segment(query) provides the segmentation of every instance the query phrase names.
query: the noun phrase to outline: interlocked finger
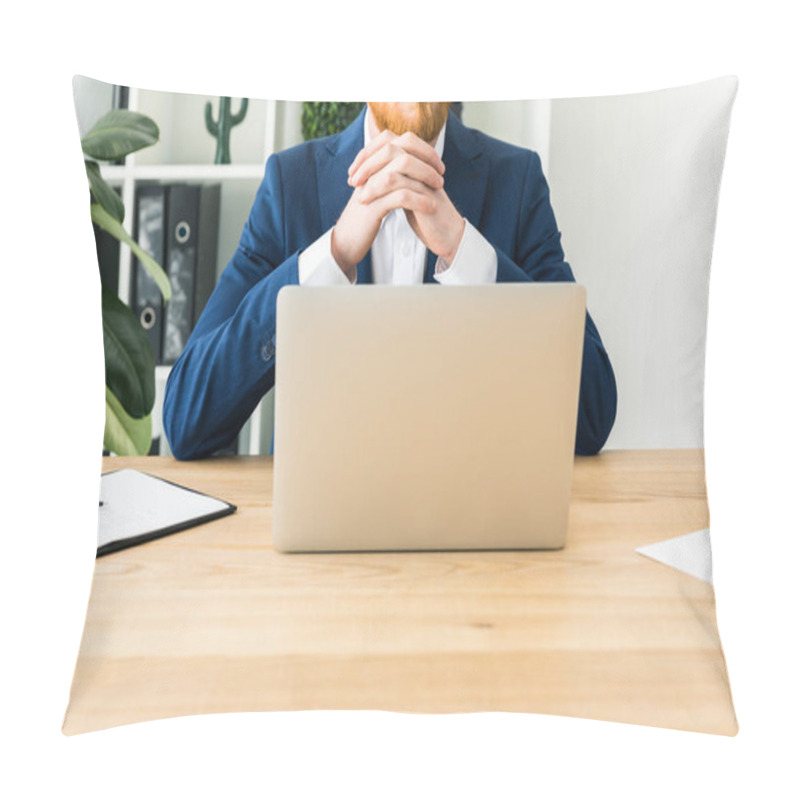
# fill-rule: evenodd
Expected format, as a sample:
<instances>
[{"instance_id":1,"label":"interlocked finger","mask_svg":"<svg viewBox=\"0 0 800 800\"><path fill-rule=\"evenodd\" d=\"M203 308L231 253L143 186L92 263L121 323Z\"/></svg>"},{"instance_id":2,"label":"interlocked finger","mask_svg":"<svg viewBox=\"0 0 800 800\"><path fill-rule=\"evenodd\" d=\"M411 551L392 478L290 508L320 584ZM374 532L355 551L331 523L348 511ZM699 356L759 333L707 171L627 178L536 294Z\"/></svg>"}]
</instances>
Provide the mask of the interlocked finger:
<instances>
[{"instance_id":1,"label":"interlocked finger","mask_svg":"<svg viewBox=\"0 0 800 800\"><path fill-rule=\"evenodd\" d=\"M385 130L360 151L350 168L348 181L353 187L363 183L379 170L383 168L392 160L404 154L428 166L431 171L431 178L434 173L440 176L444 173L444 164L434 148L413 134L409 133L398 136Z\"/></svg>"},{"instance_id":2,"label":"interlocked finger","mask_svg":"<svg viewBox=\"0 0 800 800\"><path fill-rule=\"evenodd\" d=\"M417 192L410 189L406 188L394 191L384 196L381 200L384 206L385 213L395 209L400 209L421 214L431 214L435 210L436 204L434 199L430 194Z\"/></svg>"},{"instance_id":3,"label":"interlocked finger","mask_svg":"<svg viewBox=\"0 0 800 800\"><path fill-rule=\"evenodd\" d=\"M361 187L363 199L367 202L396 189L410 186L418 190L422 185L435 191L441 188L444 184L443 177L429 165L413 157L401 150L397 156L386 163L384 167L371 175Z\"/></svg>"}]
</instances>

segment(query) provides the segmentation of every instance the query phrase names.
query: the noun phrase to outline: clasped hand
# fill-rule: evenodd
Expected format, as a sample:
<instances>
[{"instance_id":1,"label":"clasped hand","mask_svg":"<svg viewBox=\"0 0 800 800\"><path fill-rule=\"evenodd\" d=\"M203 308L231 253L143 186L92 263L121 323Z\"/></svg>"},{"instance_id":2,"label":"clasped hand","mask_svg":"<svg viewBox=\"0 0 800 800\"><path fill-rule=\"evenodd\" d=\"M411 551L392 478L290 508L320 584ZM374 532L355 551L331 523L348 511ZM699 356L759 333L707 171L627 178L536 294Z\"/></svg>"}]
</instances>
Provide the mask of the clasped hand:
<instances>
[{"instance_id":1,"label":"clasped hand","mask_svg":"<svg viewBox=\"0 0 800 800\"><path fill-rule=\"evenodd\" d=\"M411 132L400 136L384 130L361 150L350 167L348 183L355 188L333 231L331 246L334 259L351 281L354 277L356 266L370 249L384 217L392 210L402 208L413 230L428 249L449 263L454 259L466 225L444 190L444 164L433 147Z\"/></svg>"}]
</instances>

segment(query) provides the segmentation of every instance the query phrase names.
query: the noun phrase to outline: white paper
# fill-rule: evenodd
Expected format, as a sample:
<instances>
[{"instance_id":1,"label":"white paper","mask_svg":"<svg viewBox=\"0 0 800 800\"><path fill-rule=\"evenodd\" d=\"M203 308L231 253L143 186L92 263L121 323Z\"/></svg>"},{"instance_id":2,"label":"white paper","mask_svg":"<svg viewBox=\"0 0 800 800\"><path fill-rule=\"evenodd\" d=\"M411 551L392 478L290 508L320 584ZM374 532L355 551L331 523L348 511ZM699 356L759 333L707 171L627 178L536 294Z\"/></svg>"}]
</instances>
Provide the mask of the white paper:
<instances>
[{"instance_id":1,"label":"white paper","mask_svg":"<svg viewBox=\"0 0 800 800\"><path fill-rule=\"evenodd\" d=\"M676 537L654 544L637 548L636 552L672 567L712 585L712 565L711 548L709 528L698 531Z\"/></svg>"},{"instance_id":2,"label":"white paper","mask_svg":"<svg viewBox=\"0 0 800 800\"><path fill-rule=\"evenodd\" d=\"M101 476L98 536L98 548L114 541L122 540L171 527L221 511L228 507L227 503L169 483L133 469L124 469Z\"/></svg>"}]
</instances>

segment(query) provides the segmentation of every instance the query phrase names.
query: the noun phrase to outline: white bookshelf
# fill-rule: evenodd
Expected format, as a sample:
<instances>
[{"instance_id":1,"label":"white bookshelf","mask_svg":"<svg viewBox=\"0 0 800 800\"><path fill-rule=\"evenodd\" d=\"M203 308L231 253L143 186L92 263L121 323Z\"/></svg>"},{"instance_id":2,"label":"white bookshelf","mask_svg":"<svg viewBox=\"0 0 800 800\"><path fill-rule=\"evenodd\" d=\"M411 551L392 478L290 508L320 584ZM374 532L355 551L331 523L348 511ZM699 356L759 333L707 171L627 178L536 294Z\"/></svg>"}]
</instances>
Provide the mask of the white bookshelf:
<instances>
[{"instance_id":1,"label":"white bookshelf","mask_svg":"<svg viewBox=\"0 0 800 800\"><path fill-rule=\"evenodd\" d=\"M300 124L301 103L251 100L244 121L232 129L231 140L232 164L218 165L213 163L216 141L205 129L204 104L211 100L215 118L218 112L218 97L156 92L130 88L127 108L149 115L160 128L159 144L128 156L123 165L101 164L101 174L113 186L119 188L126 211L123 226L131 234L136 184L143 181L220 183L223 192L220 213L219 247L217 255L217 278L232 256L264 172L265 161L272 153L301 141ZM239 436L238 449L241 454L258 454L269 451L272 433L273 399L271 391L261 401ZM82 97L87 105L92 105L95 119L111 107L96 98L112 96L109 85L87 80L75 93L80 122ZM162 414L164 390L171 367L161 365L156 367L156 399L153 411L153 437L160 437L162 454L170 454L162 426ZM127 304L130 299L132 260L129 248L123 244L120 248L119 277L119 296ZM83 127L88 129L94 121L89 113ZM236 112L240 100L234 99L233 106Z\"/></svg>"}]
</instances>

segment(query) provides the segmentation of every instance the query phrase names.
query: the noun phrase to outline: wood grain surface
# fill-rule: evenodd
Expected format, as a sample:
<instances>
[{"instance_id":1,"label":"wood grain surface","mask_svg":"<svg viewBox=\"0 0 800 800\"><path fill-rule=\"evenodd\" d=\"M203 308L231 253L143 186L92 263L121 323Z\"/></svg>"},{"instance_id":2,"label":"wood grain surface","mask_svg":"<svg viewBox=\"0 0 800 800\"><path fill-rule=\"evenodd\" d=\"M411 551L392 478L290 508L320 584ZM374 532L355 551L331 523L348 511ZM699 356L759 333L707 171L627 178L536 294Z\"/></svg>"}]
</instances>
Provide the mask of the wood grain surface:
<instances>
[{"instance_id":1,"label":"wood grain surface","mask_svg":"<svg viewBox=\"0 0 800 800\"><path fill-rule=\"evenodd\" d=\"M133 467L237 504L235 515L98 559L63 731L68 735L146 720L203 713L305 709L372 709L425 713L496 711L544 713L731 735L738 731L716 620L713 587L634 552L638 547L709 526L702 450L611 451L592 458L576 458L567 547L562 551L282 554L271 549L272 461L267 456L185 462L164 458L105 459L104 470Z\"/></svg>"}]
</instances>

